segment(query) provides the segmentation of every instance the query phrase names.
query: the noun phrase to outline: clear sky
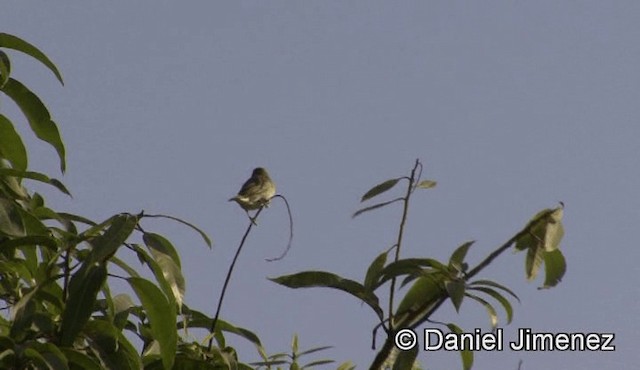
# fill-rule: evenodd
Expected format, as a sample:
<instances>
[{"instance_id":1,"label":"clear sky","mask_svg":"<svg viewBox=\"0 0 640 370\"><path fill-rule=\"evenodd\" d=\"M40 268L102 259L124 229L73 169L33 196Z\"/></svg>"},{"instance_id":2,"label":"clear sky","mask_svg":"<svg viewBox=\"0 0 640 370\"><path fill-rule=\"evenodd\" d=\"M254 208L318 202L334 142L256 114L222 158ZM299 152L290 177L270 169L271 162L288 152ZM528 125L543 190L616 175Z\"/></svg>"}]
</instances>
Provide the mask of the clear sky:
<instances>
[{"instance_id":1,"label":"clear sky","mask_svg":"<svg viewBox=\"0 0 640 370\"><path fill-rule=\"evenodd\" d=\"M4 1L0 9L0 30L19 36L40 47L60 68L67 84L62 88L45 68L12 52L14 74L44 99L60 127L68 150L68 172L62 178L75 197L69 200L46 189L51 206L100 220L121 211L171 214L194 222L211 234L215 244L212 251L188 229L165 222L146 222L145 227L168 236L180 251L187 282L187 304L213 315L227 267L248 222L242 210L226 199L235 194L255 166L265 166L292 207L295 220L294 245L285 261L269 263L263 259L277 256L286 244L288 223L284 204L276 203L263 213L239 260L222 313L224 319L256 331L270 353L287 351L293 333L299 333L301 347L336 346L318 356L352 361L364 370L375 356L370 346L375 316L356 299L334 290L289 290L265 279L310 269L331 271L362 282L368 264L394 241L401 212L397 206L350 219L362 194L379 181L408 174L417 157L425 163L424 177L439 181L437 189L416 193L410 211L403 256L445 258L465 240L478 240L468 257L473 264L517 232L538 211L564 201L566 235L561 246L569 266L563 282L555 289L539 291L542 280L526 283L523 271L524 255L507 253L478 277L497 280L516 290L522 301L505 333L512 337L520 326L548 332L615 332L616 352L476 353L476 369L516 369L521 358L525 369L635 369L640 359L640 292L638 274L640 211L640 3L636 1L545 1L515 2L241 1L219 2L122 1L100 4ZM489 321L483 307L467 300L458 316L448 303L433 319L489 330ZM54 151L30 138L31 168L60 177ZM460 369L459 354L439 352L418 357L428 369ZM259 358L243 340L231 339L245 361ZM2 97L2 109L15 118L17 110ZM25 137L33 138L18 120Z\"/></svg>"}]
</instances>

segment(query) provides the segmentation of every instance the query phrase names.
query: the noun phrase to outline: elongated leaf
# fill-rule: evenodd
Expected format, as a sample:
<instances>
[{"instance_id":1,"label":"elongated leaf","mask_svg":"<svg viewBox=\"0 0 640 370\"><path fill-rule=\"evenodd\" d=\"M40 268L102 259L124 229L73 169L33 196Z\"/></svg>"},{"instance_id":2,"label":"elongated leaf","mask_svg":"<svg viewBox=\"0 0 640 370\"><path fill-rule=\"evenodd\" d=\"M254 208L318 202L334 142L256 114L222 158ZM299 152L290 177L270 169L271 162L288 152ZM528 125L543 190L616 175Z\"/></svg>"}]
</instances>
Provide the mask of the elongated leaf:
<instances>
[{"instance_id":1,"label":"elongated leaf","mask_svg":"<svg viewBox=\"0 0 640 370\"><path fill-rule=\"evenodd\" d=\"M404 198L396 198L396 199L389 201L381 203L376 204L368 207L366 207L355 212L352 216L352 218L354 218L363 213L377 209L396 202L404 200Z\"/></svg>"},{"instance_id":2,"label":"elongated leaf","mask_svg":"<svg viewBox=\"0 0 640 370\"><path fill-rule=\"evenodd\" d=\"M65 186L58 180L52 179L45 175L37 172L27 171L23 171L15 169L4 168L0 168L0 176L11 176L21 178L25 178L34 180L54 186L62 192L68 195L71 195Z\"/></svg>"},{"instance_id":3,"label":"elongated leaf","mask_svg":"<svg viewBox=\"0 0 640 370\"><path fill-rule=\"evenodd\" d=\"M473 288L469 288L470 290L474 290L483 292L489 295L498 301L504 308L507 315L507 323L511 323L513 316L513 309L509 301L503 296L499 293L493 289L484 287L477 287Z\"/></svg>"},{"instance_id":4,"label":"elongated leaf","mask_svg":"<svg viewBox=\"0 0 640 370\"><path fill-rule=\"evenodd\" d=\"M557 250L562 239L564 235L564 229L561 221L563 216L563 208L557 208L551 214L546 228L546 232L544 238L544 247L545 251L549 252Z\"/></svg>"},{"instance_id":5,"label":"elongated leaf","mask_svg":"<svg viewBox=\"0 0 640 370\"><path fill-rule=\"evenodd\" d=\"M556 249L549 252L544 252L545 274L545 280L543 288L550 288L556 286L560 282L566 271L566 263L565 259L560 250Z\"/></svg>"},{"instance_id":6,"label":"elongated leaf","mask_svg":"<svg viewBox=\"0 0 640 370\"><path fill-rule=\"evenodd\" d=\"M5 248L19 247L29 245L41 245L46 246L56 251L58 246L56 239L50 237L44 236L27 236L25 237L20 237L12 239L8 239L0 242L0 249Z\"/></svg>"},{"instance_id":7,"label":"elongated leaf","mask_svg":"<svg viewBox=\"0 0 640 370\"><path fill-rule=\"evenodd\" d=\"M322 347L318 347L303 351L299 353L298 352L298 357L325 350L333 348L333 346L320 346Z\"/></svg>"},{"instance_id":8,"label":"elongated leaf","mask_svg":"<svg viewBox=\"0 0 640 370\"><path fill-rule=\"evenodd\" d=\"M80 222L88 225L95 226L97 225L97 223L89 219L82 216L77 215L69 213L62 212L58 212L58 215L70 221Z\"/></svg>"},{"instance_id":9,"label":"elongated leaf","mask_svg":"<svg viewBox=\"0 0 640 370\"><path fill-rule=\"evenodd\" d=\"M383 316L383 312L379 305L378 297L362 285L355 281L343 278L334 274L322 271L307 271L291 275L287 275L274 278L270 278L270 280L282 285L292 288L298 288L321 287L338 289L348 293L362 300L371 307L381 320Z\"/></svg>"},{"instance_id":10,"label":"elongated leaf","mask_svg":"<svg viewBox=\"0 0 640 370\"><path fill-rule=\"evenodd\" d=\"M76 365L78 369L89 370L102 370L102 368L98 362L94 359L84 353L71 348L61 348L61 350L65 356L68 360L69 364Z\"/></svg>"},{"instance_id":11,"label":"elongated leaf","mask_svg":"<svg viewBox=\"0 0 640 370\"><path fill-rule=\"evenodd\" d=\"M19 208L15 204L15 203L7 199L0 198L0 236L2 234L16 237L25 235L25 226L20 213Z\"/></svg>"},{"instance_id":12,"label":"elongated leaf","mask_svg":"<svg viewBox=\"0 0 640 370\"><path fill-rule=\"evenodd\" d=\"M16 80L10 78L0 89L15 102L27 118L32 130L37 137L53 146L57 152L60 160L61 170L64 174L66 166L64 145L57 127L52 120L48 110L39 98L26 87Z\"/></svg>"},{"instance_id":13,"label":"elongated leaf","mask_svg":"<svg viewBox=\"0 0 640 370\"><path fill-rule=\"evenodd\" d=\"M380 273L384 267L387 259L388 251L382 253L372 262L367 271L364 282L364 287L369 290L373 290L373 288L380 277Z\"/></svg>"},{"instance_id":14,"label":"elongated leaf","mask_svg":"<svg viewBox=\"0 0 640 370\"><path fill-rule=\"evenodd\" d=\"M4 53L1 49L0 52L0 89L8 79L10 77L11 71L11 63L9 58L6 53Z\"/></svg>"},{"instance_id":15,"label":"elongated leaf","mask_svg":"<svg viewBox=\"0 0 640 370\"><path fill-rule=\"evenodd\" d=\"M498 317L497 312L495 309L489 302L478 296L470 293L466 293L466 296L480 303L486 308L490 318L492 328L496 328L498 321Z\"/></svg>"},{"instance_id":16,"label":"elongated leaf","mask_svg":"<svg viewBox=\"0 0 640 370\"><path fill-rule=\"evenodd\" d=\"M69 284L69 296L62 319L61 330L61 342L62 346L70 346L87 322L93 310L94 303L98 293L102 285L106 280L107 272L103 263L89 263L86 260L83 265L72 277Z\"/></svg>"},{"instance_id":17,"label":"elongated leaf","mask_svg":"<svg viewBox=\"0 0 640 370\"><path fill-rule=\"evenodd\" d=\"M169 300L171 304L175 307L179 300L181 306L184 293L184 286L180 295L176 297L174 292L176 291L177 287L172 286L165 276L166 276L162 266L139 245L137 244L133 244L134 249L141 261L149 266L157 282Z\"/></svg>"},{"instance_id":18,"label":"elongated leaf","mask_svg":"<svg viewBox=\"0 0 640 370\"><path fill-rule=\"evenodd\" d=\"M140 276L138 272L133 268L123 261L117 257L113 256L109 259L109 263L110 262L117 266L129 275L129 276L134 277L138 277Z\"/></svg>"},{"instance_id":19,"label":"elongated leaf","mask_svg":"<svg viewBox=\"0 0 640 370\"><path fill-rule=\"evenodd\" d=\"M0 156L11 162L13 168L20 171L24 171L27 169L28 161L26 149L19 134L15 130L11 121L0 113Z\"/></svg>"},{"instance_id":20,"label":"elongated leaf","mask_svg":"<svg viewBox=\"0 0 640 370\"><path fill-rule=\"evenodd\" d=\"M415 346L410 349L406 351L400 351L395 361L393 366L393 370L406 370L413 369L417 356L419 352L419 346Z\"/></svg>"},{"instance_id":21,"label":"elongated leaf","mask_svg":"<svg viewBox=\"0 0 640 370\"><path fill-rule=\"evenodd\" d=\"M474 287L479 286L488 286L492 287L497 288L506 292L516 299L519 303L521 301L520 300L518 296L511 290L503 285L500 284L490 280L477 280L469 284L469 285Z\"/></svg>"},{"instance_id":22,"label":"elongated leaf","mask_svg":"<svg viewBox=\"0 0 640 370\"><path fill-rule=\"evenodd\" d=\"M181 264L179 256L174 246L167 239L162 236L158 234L152 233L143 233L143 240L146 246L152 251L154 250L170 257L177 266L179 268L181 268Z\"/></svg>"},{"instance_id":23,"label":"elongated leaf","mask_svg":"<svg viewBox=\"0 0 640 370\"><path fill-rule=\"evenodd\" d=\"M395 186L401 178L387 180L375 186L365 193L361 199L361 203L376 196L389 190Z\"/></svg>"},{"instance_id":24,"label":"elongated leaf","mask_svg":"<svg viewBox=\"0 0 640 370\"><path fill-rule=\"evenodd\" d=\"M318 366L326 364L334 363L336 361L332 360L317 360L312 362L311 362L301 367L301 369L314 369L315 366Z\"/></svg>"},{"instance_id":25,"label":"elongated leaf","mask_svg":"<svg viewBox=\"0 0 640 370\"><path fill-rule=\"evenodd\" d=\"M161 349L162 362L166 369L171 369L173 365L176 353L177 345L176 315L175 306L171 305L162 291L149 281L141 278L132 277L127 279L130 285L140 300L149 320L154 339L158 341Z\"/></svg>"},{"instance_id":26,"label":"elongated leaf","mask_svg":"<svg viewBox=\"0 0 640 370\"><path fill-rule=\"evenodd\" d=\"M457 312L459 312L465 293L465 286L464 282L460 281L445 281L445 288Z\"/></svg>"},{"instance_id":27,"label":"elongated leaf","mask_svg":"<svg viewBox=\"0 0 640 370\"><path fill-rule=\"evenodd\" d=\"M445 277L440 274L432 274L430 275L422 276L418 278L407 292L398 306L394 319L394 327L414 328L429 317L425 317L433 307L442 299L446 298L448 295L444 287Z\"/></svg>"},{"instance_id":28,"label":"elongated leaf","mask_svg":"<svg viewBox=\"0 0 640 370\"><path fill-rule=\"evenodd\" d=\"M436 187L437 183L436 181L430 180L422 180L417 186L418 188L427 189L433 188Z\"/></svg>"},{"instance_id":29,"label":"elongated leaf","mask_svg":"<svg viewBox=\"0 0 640 370\"><path fill-rule=\"evenodd\" d=\"M138 217L127 214L120 214L114 218L110 227L101 235L92 240L93 249L91 250L90 259L93 262L103 262L110 258L127 239L134 229L138 221Z\"/></svg>"},{"instance_id":30,"label":"elongated leaf","mask_svg":"<svg viewBox=\"0 0 640 370\"><path fill-rule=\"evenodd\" d=\"M52 71L61 84L64 84L62 76L55 65L46 55L33 45L17 37L6 33L0 33L0 47L2 47L20 51L34 58L39 61Z\"/></svg>"},{"instance_id":31,"label":"elongated leaf","mask_svg":"<svg viewBox=\"0 0 640 370\"><path fill-rule=\"evenodd\" d=\"M186 289L186 284L180 268L169 255L165 254L152 248L151 253L160 268L164 277L171 289L171 295L174 297L179 309L181 309Z\"/></svg>"},{"instance_id":32,"label":"elongated leaf","mask_svg":"<svg viewBox=\"0 0 640 370\"><path fill-rule=\"evenodd\" d=\"M393 278L396 278L403 275L416 276L422 276L426 272L447 272L447 267L435 259L427 258L410 258L406 259L402 259L387 265L380 273L381 278L378 281L374 286L374 290ZM428 268L432 269L434 270L425 270Z\"/></svg>"},{"instance_id":33,"label":"elongated leaf","mask_svg":"<svg viewBox=\"0 0 640 370\"><path fill-rule=\"evenodd\" d=\"M176 217L172 216L159 214L160 215L143 215L143 217L161 218L165 218L170 219L183 224L191 228L195 231L200 234L200 235L208 246L211 248L212 246L212 242L211 240L206 233L199 228L194 225L193 224Z\"/></svg>"},{"instance_id":34,"label":"elongated leaf","mask_svg":"<svg viewBox=\"0 0 640 370\"><path fill-rule=\"evenodd\" d=\"M57 346L52 343L41 343L36 341L32 341L26 345L39 353L42 357L47 365L49 369L53 369L68 370L68 360L62 352Z\"/></svg>"},{"instance_id":35,"label":"elongated leaf","mask_svg":"<svg viewBox=\"0 0 640 370\"><path fill-rule=\"evenodd\" d=\"M463 263L465 258L468 251L471 246L475 241L468 241L463 244L454 251L450 258L449 263L449 267L460 269Z\"/></svg>"},{"instance_id":36,"label":"elongated leaf","mask_svg":"<svg viewBox=\"0 0 640 370\"><path fill-rule=\"evenodd\" d=\"M541 247L532 247L527 250L527 255L525 261L525 268L526 278L530 281L535 279L544 260L544 256L545 250Z\"/></svg>"},{"instance_id":37,"label":"elongated leaf","mask_svg":"<svg viewBox=\"0 0 640 370\"><path fill-rule=\"evenodd\" d=\"M143 365L137 351L125 336L112 323L105 320L96 319L88 322L85 329L86 335L92 340L88 341L91 351L98 356L106 369L142 369Z\"/></svg>"},{"instance_id":38,"label":"elongated leaf","mask_svg":"<svg viewBox=\"0 0 640 370\"><path fill-rule=\"evenodd\" d=\"M474 360L473 350L465 349L460 351L461 358L464 370L471 370ZM451 331L459 335L463 333L463 329L452 323L447 324L447 326Z\"/></svg>"},{"instance_id":39,"label":"elongated leaf","mask_svg":"<svg viewBox=\"0 0 640 370\"><path fill-rule=\"evenodd\" d=\"M41 286L39 285L21 298L14 306L12 310L12 318L13 322L10 331L10 336L16 340L21 341L28 335L28 331L32 325L34 315L36 311L36 305L33 298L38 292Z\"/></svg>"}]
</instances>

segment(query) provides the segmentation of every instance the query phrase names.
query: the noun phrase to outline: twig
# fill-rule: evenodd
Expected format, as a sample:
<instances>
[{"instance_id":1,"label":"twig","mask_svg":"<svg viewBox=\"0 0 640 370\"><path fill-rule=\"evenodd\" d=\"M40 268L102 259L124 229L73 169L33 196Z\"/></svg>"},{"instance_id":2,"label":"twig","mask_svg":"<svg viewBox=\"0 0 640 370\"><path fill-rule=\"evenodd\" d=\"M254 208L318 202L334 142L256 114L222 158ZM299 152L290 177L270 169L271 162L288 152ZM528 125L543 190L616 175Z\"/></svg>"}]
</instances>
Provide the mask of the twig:
<instances>
[{"instance_id":1,"label":"twig","mask_svg":"<svg viewBox=\"0 0 640 370\"><path fill-rule=\"evenodd\" d=\"M278 194L271 198L273 198L278 197L283 199L287 208L289 219L290 233L288 243L284 251L280 256L275 258L265 259L266 261L271 262L280 260L284 258L288 252L291 247L293 235L293 220L291 210L287 200L283 195Z\"/></svg>"},{"instance_id":2,"label":"twig","mask_svg":"<svg viewBox=\"0 0 640 370\"><path fill-rule=\"evenodd\" d=\"M394 262L397 262L399 258L403 235L408 212L409 202L414 186L416 171L421 165L417 158L415 164L411 172L406 196L404 199L403 213L399 229L395 252ZM389 317L388 321L389 329L388 333L392 336L393 330L393 308L394 294L396 282L395 276L391 281L389 303Z\"/></svg>"},{"instance_id":3,"label":"twig","mask_svg":"<svg viewBox=\"0 0 640 370\"><path fill-rule=\"evenodd\" d=\"M250 220L249 224L237 250L227 273L218 304L215 316L212 322L210 330L210 337L208 345L208 351L211 351L216 326L219 316L221 309L224 296L233 270L239 255L245 242L248 235L254 224L254 222ZM260 207L252 220L256 220L259 215L264 207Z\"/></svg>"}]
</instances>

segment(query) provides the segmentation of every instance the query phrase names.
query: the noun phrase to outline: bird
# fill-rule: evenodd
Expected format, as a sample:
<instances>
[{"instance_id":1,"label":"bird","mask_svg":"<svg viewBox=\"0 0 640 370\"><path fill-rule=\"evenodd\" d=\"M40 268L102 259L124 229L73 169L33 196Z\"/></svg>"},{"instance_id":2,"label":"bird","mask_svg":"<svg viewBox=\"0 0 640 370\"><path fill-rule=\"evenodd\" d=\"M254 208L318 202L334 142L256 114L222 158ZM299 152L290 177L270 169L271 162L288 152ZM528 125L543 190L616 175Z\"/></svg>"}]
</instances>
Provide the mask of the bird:
<instances>
[{"instance_id":1,"label":"bird","mask_svg":"<svg viewBox=\"0 0 640 370\"><path fill-rule=\"evenodd\" d=\"M268 207L270 199L276 194L276 188L275 184L270 177L266 169L259 167L254 169L251 176L243 185L237 195L229 199L229 201L235 201L243 209L244 209L252 223L255 224L255 219L249 215L249 211L259 209L263 207Z\"/></svg>"}]
</instances>

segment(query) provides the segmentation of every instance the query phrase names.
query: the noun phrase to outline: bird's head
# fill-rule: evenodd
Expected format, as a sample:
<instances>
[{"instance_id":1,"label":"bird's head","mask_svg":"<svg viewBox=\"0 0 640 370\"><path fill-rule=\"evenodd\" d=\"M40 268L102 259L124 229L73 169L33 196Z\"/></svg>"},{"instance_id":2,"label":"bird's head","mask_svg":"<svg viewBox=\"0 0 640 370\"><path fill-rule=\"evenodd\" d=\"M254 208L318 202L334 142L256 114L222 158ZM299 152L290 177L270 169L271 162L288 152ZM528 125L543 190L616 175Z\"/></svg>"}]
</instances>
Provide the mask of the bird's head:
<instances>
[{"instance_id":1,"label":"bird's head","mask_svg":"<svg viewBox=\"0 0 640 370\"><path fill-rule=\"evenodd\" d=\"M267 172L264 168L260 167L253 169L252 177L257 176L263 176L267 175L268 176Z\"/></svg>"}]
</instances>

